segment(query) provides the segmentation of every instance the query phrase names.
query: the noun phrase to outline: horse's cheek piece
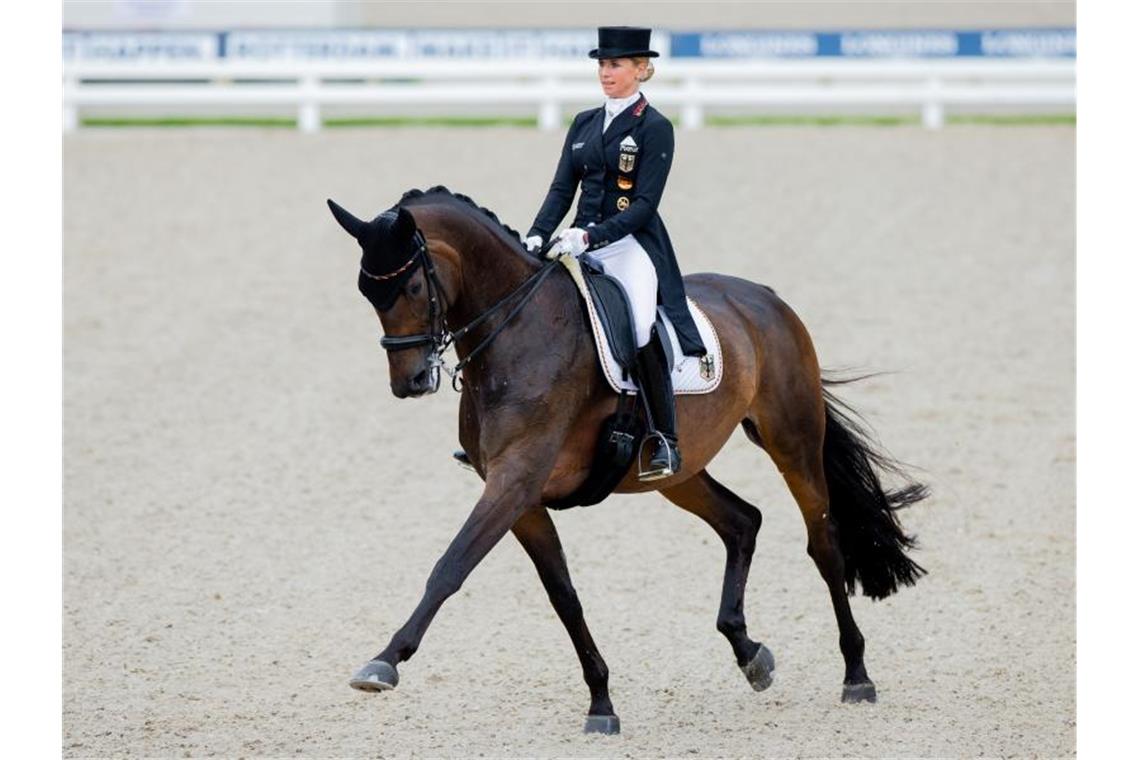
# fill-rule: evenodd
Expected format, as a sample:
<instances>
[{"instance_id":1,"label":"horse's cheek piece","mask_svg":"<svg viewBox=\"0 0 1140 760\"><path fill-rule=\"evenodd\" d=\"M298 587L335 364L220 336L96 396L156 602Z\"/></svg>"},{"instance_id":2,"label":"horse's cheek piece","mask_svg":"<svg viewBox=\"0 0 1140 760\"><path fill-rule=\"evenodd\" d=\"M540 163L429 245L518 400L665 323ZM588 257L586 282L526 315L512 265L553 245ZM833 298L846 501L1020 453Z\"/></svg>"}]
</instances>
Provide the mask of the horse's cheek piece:
<instances>
[{"instance_id":1,"label":"horse's cheek piece","mask_svg":"<svg viewBox=\"0 0 1140 760\"><path fill-rule=\"evenodd\" d=\"M385 275L374 275L361 268L365 276L378 280L390 279L418 266L423 266L425 270L429 302L429 332L404 336L382 336L380 343L385 351L399 351L430 344L432 348L428 358L428 368L431 385L429 393L435 393L439 389L442 370L451 376L453 388L459 390L456 384L457 370L447 367L442 355L455 337L446 329L446 306L440 306L445 294L427 250L426 239L417 227L415 234L416 250L408 261L398 269Z\"/></svg>"},{"instance_id":2,"label":"horse's cheek piece","mask_svg":"<svg viewBox=\"0 0 1140 760\"><path fill-rule=\"evenodd\" d=\"M428 358L429 377L432 383L431 394L438 390L441 378L441 370L450 377L453 390L461 392L463 368L479 353L513 320L535 293L559 259L550 260L520 285L462 328L449 332L446 322L447 307L445 293L428 252L426 239L417 227L414 238L417 247L411 258L396 271L385 275L374 275L361 269L366 276L378 280L388 279L406 271L410 266L423 266L425 270L429 302L429 332L404 336L383 336L379 342L385 351L400 351L429 344L433 347ZM519 294L523 293L522 297L501 323L466 356L452 367L448 367L442 354L453 344Z\"/></svg>"}]
</instances>

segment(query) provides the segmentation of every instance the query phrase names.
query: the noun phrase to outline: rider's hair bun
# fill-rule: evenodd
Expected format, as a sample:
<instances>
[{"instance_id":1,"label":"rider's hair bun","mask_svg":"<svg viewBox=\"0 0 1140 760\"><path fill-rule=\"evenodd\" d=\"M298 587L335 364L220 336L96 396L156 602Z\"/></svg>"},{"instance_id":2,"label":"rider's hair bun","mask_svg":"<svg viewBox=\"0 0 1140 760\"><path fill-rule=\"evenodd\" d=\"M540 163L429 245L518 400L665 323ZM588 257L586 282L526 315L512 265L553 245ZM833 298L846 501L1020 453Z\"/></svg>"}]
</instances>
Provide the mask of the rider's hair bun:
<instances>
[{"instance_id":1,"label":"rider's hair bun","mask_svg":"<svg viewBox=\"0 0 1140 760\"><path fill-rule=\"evenodd\" d=\"M635 64L639 65L644 61L646 64L646 73L639 79L643 83L649 81L655 73L655 68L653 62L647 57L633 58Z\"/></svg>"}]
</instances>

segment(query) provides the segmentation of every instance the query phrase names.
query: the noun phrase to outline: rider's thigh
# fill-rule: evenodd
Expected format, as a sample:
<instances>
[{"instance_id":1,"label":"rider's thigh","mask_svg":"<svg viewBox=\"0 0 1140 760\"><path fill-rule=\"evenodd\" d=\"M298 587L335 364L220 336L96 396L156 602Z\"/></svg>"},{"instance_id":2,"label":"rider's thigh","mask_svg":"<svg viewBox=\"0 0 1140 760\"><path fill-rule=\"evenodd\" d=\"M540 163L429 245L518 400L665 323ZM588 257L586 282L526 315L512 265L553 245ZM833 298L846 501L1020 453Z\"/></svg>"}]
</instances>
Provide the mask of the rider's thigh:
<instances>
[{"instance_id":1,"label":"rider's thigh","mask_svg":"<svg viewBox=\"0 0 1140 760\"><path fill-rule=\"evenodd\" d=\"M621 283L629 298L634 319L638 347L646 345L650 337L650 332L656 317L657 301L657 278L656 271L649 256L633 235L628 235L613 243L591 252L591 256L602 263L606 272Z\"/></svg>"}]
</instances>

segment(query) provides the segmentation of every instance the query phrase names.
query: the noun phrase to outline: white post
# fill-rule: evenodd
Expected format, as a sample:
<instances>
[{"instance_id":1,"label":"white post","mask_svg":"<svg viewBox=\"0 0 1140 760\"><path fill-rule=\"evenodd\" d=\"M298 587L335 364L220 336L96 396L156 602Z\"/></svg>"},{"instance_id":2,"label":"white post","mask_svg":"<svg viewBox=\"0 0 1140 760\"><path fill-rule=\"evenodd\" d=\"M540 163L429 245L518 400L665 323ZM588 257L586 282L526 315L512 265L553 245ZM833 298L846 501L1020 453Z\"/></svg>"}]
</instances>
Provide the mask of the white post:
<instances>
[{"instance_id":1,"label":"white post","mask_svg":"<svg viewBox=\"0 0 1140 760\"><path fill-rule=\"evenodd\" d=\"M68 132L76 130L79 126L79 120L78 109L74 102L74 97L77 87L77 81L75 77L65 76L63 83L63 102L62 127L63 131Z\"/></svg>"},{"instance_id":2,"label":"white post","mask_svg":"<svg viewBox=\"0 0 1140 760\"><path fill-rule=\"evenodd\" d=\"M543 93L538 116L538 127L545 131L558 130L561 126L561 112L560 105L556 98L557 86L557 80L552 77L548 77L543 80Z\"/></svg>"},{"instance_id":3,"label":"white post","mask_svg":"<svg viewBox=\"0 0 1140 760\"><path fill-rule=\"evenodd\" d=\"M926 99L922 107L922 122L924 127L928 129L941 129L945 122L945 109L941 99L941 81L935 76L927 80Z\"/></svg>"},{"instance_id":4,"label":"white post","mask_svg":"<svg viewBox=\"0 0 1140 760\"><path fill-rule=\"evenodd\" d=\"M700 129L704 123L702 103L698 100L699 83L695 77L687 77L683 83L684 102L681 113L681 120L683 129Z\"/></svg>"},{"instance_id":5,"label":"white post","mask_svg":"<svg viewBox=\"0 0 1140 760\"><path fill-rule=\"evenodd\" d=\"M302 132L313 133L320 131L322 124L319 105L316 99L317 81L314 75L305 75L300 78L300 102L298 110L298 127Z\"/></svg>"}]
</instances>

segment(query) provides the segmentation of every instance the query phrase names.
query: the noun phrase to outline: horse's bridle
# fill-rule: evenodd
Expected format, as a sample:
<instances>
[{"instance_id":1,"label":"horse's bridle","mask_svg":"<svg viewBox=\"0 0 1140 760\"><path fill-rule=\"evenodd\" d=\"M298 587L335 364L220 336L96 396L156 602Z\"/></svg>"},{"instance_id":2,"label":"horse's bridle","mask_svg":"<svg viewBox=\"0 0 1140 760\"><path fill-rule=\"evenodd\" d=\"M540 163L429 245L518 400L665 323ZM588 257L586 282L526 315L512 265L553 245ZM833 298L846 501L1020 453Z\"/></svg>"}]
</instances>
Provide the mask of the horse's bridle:
<instances>
[{"instance_id":1,"label":"horse's bridle","mask_svg":"<svg viewBox=\"0 0 1140 760\"><path fill-rule=\"evenodd\" d=\"M361 267L361 272L370 279L382 281L394 278L420 266L424 267L429 306L428 325L429 332L397 336L384 336L379 340L383 349L390 352L411 349L426 345L432 346L428 361L432 392L437 392L441 378L440 370L449 375L454 390L460 391L461 374L466 365L490 343L522 309L558 262L557 259L547 261L520 285L460 329L450 332L446 323L447 306L446 294L437 274L422 231L417 226L413 239L414 249L408 261L392 272L382 275L374 275ZM519 293L523 293L522 298L508 314L505 319L466 356L452 367L447 367L442 355L450 346L488 318ZM552 241L539 252L543 253L556 241Z\"/></svg>"}]
</instances>

